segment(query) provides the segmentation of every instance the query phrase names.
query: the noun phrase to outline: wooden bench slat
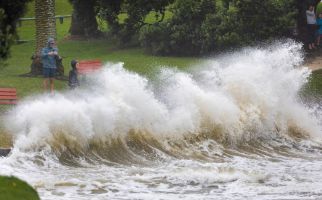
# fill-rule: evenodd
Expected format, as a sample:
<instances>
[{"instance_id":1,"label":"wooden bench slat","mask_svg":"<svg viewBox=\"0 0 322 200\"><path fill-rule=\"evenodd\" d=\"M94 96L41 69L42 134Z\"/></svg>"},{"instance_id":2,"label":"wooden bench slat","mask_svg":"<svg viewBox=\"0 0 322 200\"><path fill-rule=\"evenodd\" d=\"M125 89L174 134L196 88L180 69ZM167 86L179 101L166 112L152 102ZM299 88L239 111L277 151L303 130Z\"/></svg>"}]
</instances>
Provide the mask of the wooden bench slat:
<instances>
[{"instance_id":1,"label":"wooden bench slat","mask_svg":"<svg viewBox=\"0 0 322 200\"><path fill-rule=\"evenodd\" d=\"M100 69L102 66L102 62L99 60L82 60L84 61L80 61L77 68L79 74L85 74L93 72L96 70Z\"/></svg>"},{"instance_id":2,"label":"wooden bench slat","mask_svg":"<svg viewBox=\"0 0 322 200\"><path fill-rule=\"evenodd\" d=\"M16 93L6 92L0 92L0 96L17 96L17 94Z\"/></svg>"},{"instance_id":3,"label":"wooden bench slat","mask_svg":"<svg viewBox=\"0 0 322 200\"><path fill-rule=\"evenodd\" d=\"M7 98L17 98L17 95L4 95L0 94L0 99Z\"/></svg>"},{"instance_id":4,"label":"wooden bench slat","mask_svg":"<svg viewBox=\"0 0 322 200\"><path fill-rule=\"evenodd\" d=\"M98 66L102 66L102 64L100 63L86 63L82 64L80 64L78 65L79 69L81 67L87 67Z\"/></svg>"},{"instance_id":5,"label":"wooden bench slat","mask_svg":"<svg viewBox=\"0 0 322 200\"><path fill-rule=\"evenodd\" d=\"M17 98L17 96L0 96L0 100L3 100L1 99L6 100L16 100Z\"/></svg>"},{"instance_id":6,"label":"wooden bench slat","mask_svg":"<svg viewBox=\"0 0 322 200\"><path fill-rule=\"evenodd\" d=\"M0 105L8 105L11 104L9 105L13 104L17 104L17 101L0 101Z\"/></svg>"},{"instance_id":7,"label":"wooden bench slat","mask_svg":"<svg viewBox=\"0 0 322 200\"><path fill-rule=\"evenodd\" d=\"M11 104L17 104L17 92L16 88L0 88L0 105Z\"/></svg>"},{"instance_id":8,"label":"wooden bench slat","mask_svg":"<svg viewBox=\"0 0 322 200\"><path fill-rule=\"evenodd\" d=\"M14 88L0 88L0 92L16 92L16 89Z\"/></svg>"},{"instance_id":9,"label":"wooden bench slat","mask_svg":"<svg viewBox=\"0 0 322 200\"><path fill-rule=\"evenodd\" d=\"M0 90L0 96L4 95L2 96L11 95L16 95L16 93L14 92L1 92Z\"/></svg>"},{"instance_id":10,"label":"wooden bench slat","mask_svg":"<svg viewBox=\"0 0 322 200\"><path fill-rule=\"evenodd\" d=\"M96 70L101 68L99 67L82 67L77 69L78 70L82 70L91 69L95 69Z\"/></svg>"},{"instance_id":11,"label":"wooden bench slat","mask_svg":"<svg viewBox=\"0 0 322 200\"><path fill-rule=\"evenodd\" d=\"M84 67L76 69L79 71L79 70L83 70L92 69L97 70L101 68L102 67Z\"/></svg>"},{"instance_id":12,"label":"wooden bench slat","mask_svg":"<svg viewBox=\"0 0 322 200\"><path fill-rule=\"evenodd\" d=\"M16 94L16 91L0 91L0 94L4 93L5 95L5 93Z\"/></svg>"},{"instance_id":13,"label":"wooden bench slat","mask_svg":"<svg viewBox=\"0 0 322 200\"><path fill-rule=\"evenodd\" d=\"M94 62L98 63L102 63L101 62L100 60L82 60L78 62L81 63L96 63Z\"/></svg>"},{"instance_id":14,"label":"wooden bench slat","mask_svg":"<svg viewBox=\"0 0 322 200\"><path fill-rule=\"evenodd\" d=\"M97 64L98 65L99 64L100 65L103 63L99 62L80 62L79 65L91 65L95 64L93 65Z\"/></svg>"},{"instance_id":15,"label":"wooden bench slat","mask_svg":"<svg viewBox=\"0 0 322 200\"><path fill-rule=\"evenodd\" d=\"M83 68L101 68L101 65L80 65L79 64L78 69Z\"/></svg>"},{"instance_id":16,"label":"wooden bench slat","mask_svg":"<svg viewBox=\"0 0 322 200\"><path fill-rule=\"evenodd\" d=\"M80 74L84 74L93 72L96 71L92 69L89 69L85 70L81 70L77 72Z\"/></svg>"},{"instance_id":17,"label":"wooden bench slat","mask_svg":"<svg viewBox=\"0 0 322 200\"><path fill-rule=\"evenodd\" d=\"M81 64L77 67L79 68L86 67L91 67L95 66L100 67L103 65L96 63L94 64Z\"/></svg>"}]
</instances>

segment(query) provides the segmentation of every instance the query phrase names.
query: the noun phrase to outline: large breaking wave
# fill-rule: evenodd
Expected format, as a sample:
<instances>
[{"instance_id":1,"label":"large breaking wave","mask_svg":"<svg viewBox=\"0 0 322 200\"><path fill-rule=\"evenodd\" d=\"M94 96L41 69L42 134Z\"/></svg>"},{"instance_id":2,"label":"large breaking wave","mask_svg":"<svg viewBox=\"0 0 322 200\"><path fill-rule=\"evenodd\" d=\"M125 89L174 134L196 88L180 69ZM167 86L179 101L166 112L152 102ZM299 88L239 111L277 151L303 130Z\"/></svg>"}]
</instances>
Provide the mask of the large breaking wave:
<instances>
[{"instance_id":1,"label":"large breaking wave","mask_svg":"<svg viewBox=\"0 0 322 200\"><path fill-rule=\"evenodd\" d=\"M246 155L250 153L262 154L279 153L284 154L286 150L294 148L294 143L298 146L305 145L305 141L319 142L321 137L321 127L319 123L319 116L314 115L312 111L300 98L298 94L310 75L311 71L302 66L303 58L300 45L292 42L274 44L264 48L246 49L203 62L184 71L172 68L161 67L153 80L129 71L124 68L122 63L107 63L102 70L87 77L82 87L76 90L48 95L35 96L21 102L6 118L6 128L14 137L14 152L37 152L45 149L57 156L62 162L67 164L78 158L84 158L91 162L102 159L108 163L140 163L144 161L165 159L165 156L206 160L220 159L231 154Z\"/></svg>"}]
</instances>

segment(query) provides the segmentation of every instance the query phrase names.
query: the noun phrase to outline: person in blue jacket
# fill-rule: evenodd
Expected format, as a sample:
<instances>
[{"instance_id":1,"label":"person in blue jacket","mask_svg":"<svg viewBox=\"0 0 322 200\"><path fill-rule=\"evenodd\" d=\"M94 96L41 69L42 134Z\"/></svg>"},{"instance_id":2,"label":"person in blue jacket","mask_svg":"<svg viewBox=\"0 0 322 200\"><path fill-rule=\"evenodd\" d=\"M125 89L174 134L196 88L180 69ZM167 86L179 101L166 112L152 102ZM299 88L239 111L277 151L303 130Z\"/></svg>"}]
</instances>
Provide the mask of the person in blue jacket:
<instances>
[{"instance_id":1,"label":"person in blue jacket","mask_svg":"<svg viewBox=\"0 0 322 200\"><path fill-rule=\"evenodd\" d=\"M317 22L318 28L319 26L318 31L317 44L319 47L320 43L320 39L322 36L322 14L321 12L318 16Z\"/></svg>"},{"instance_id":2,"label":"person in blue jacket","mask_svg":"<svg viewBox=\"0 0 322 200\"><path fill-rule=\"evenodd\" d=\"M54 91L54 80L56 72L57 66L57 65L56 61L59 56L58 55L58 49L55 44L55 40L53 38L49 38L47 43L47 47L44 47L41 52L41 56L43 67L44 82L43 83L44 89L47 90L48 86L48 82L50 82L50 90L52 94Z\"/></svg>"}]
</instances>

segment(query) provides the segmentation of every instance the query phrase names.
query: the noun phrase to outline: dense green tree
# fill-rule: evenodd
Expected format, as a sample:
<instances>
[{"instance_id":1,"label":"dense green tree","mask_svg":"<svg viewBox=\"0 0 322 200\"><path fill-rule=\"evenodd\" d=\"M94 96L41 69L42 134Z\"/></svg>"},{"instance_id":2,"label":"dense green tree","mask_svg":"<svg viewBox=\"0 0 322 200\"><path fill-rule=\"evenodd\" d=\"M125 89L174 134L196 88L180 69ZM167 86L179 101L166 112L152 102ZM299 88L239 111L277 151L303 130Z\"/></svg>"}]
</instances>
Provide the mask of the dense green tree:
<instances>
[{"instance_id":1,"label":"dense green tree","mask_svg":"<svg viewBox=\"0 0 322 200\"><path fill-rule=\"evenodd\" d=\"M112 34L117 34L120 29L121 25L120 24L118 15L119 15L121 11L121 7L124 1L125 0L99 0L99 8L100 6L99 16L106 21Z\"/></svg>"},{"instance_id":2,"label":"dense green tree","mask_svg":"<svg viewBox=\"0 0 322 200\"><path fill-rule=\"evenodd\" d=\"M98 24L96 20L97 11L96 6L96 0L70 0L73 6L72 21L71 25L70 30L71 35L74 35L88 37L97 37L100 33L98 29Z\"/></svg>"},{"instance_id":3,"label":"dense green tree","mask_svg":"<svg viewBox=\"0 0 322 200\"><path fill-rule=\"evenodd\" d=\"M156 21L158 22L163 20L166 8L170 4L175 0L99 0L101 6L100 15L107 21L110 28L111 33L116 35L120 41L121 45L126 45L130 44L132 39L137 35L141 27L146 24L145 21L146 16L152 11L155 13ZM127 17L122 25L118 20L118 16L121 11L126 13Z\"/></svg>"},{"instance_id":4,"label":"dense green tree","mask_svg":"<svg viewBox=\"0 0 322 200\"><path fill-rule=\"evenodd\" d=\"M204 34L202 30L202 23L207 17L209 15L216 12L216 0L177 0L174 4L172 8L173 16L169 21L151 26L146 26L141 30L140 37L141 45L147 49L147 51L157 54L161 54L166 55L166 54L185 55L193 55L202 53L205 39Z\"/></svg>"},{"instance_id":5,"label":"dense green tree","mask_svg":"<svg viewBox=\"0 0 322 200\"><path fill-rule=\"evenodd\" d=\"M9 52L10 47L14 42L17 38L16 26L17 20L24 14L26 7L26 3L31 0L1 0L0 3L0 61L1 63L4 59L8 58L10 51Z\"/></svg>"},{"instance_id":6,"label":"dense green tree","mask_svg":"<svg viewBox=\"0 0 322 200\"><path fill-rule=\"evenodd\" d=\"M142 46L149 52L157 54L194 55L204 54L232 47L252 44L276 38L286 37L290 35L291 29L295 26L297 13L295 0L269 0L263 1L255 0L177 0L173 7L173 17L166 22L161 24L157 24L151 27L145 26L140 33L140 41Z\"/></svg>"},{"instance_id":7,"label":"dense green tree","mask_svg":"<svg viewBox=\"0 0 322 200\"><path fill-rule=\"evenodd\" d=\"M193 1L177 0L174 6L173 11L173 17L169 25L172 32L170 35L171 41L171 47L174 52L179 55L191 55L200 54L202 51L203 43L205 38L202 29L202 23L204 22L208 15L216 13L216 1L212 0L197 0Z\"/></svg>"},{"instance_id":8,"label":"dense green tree","mask_svg":"<svg viewBox=\"0 0 322 200\"><path fill-rule=\"evenodd\" d=\"M227 48L230 48L243 45L246 42L242 38L240 34L241 30L241 26L238 22L239 17L235 8L231 9L226 6L222 8L218 8L216 13L209 14L206 18L202 23L202 28L201 26L203 36L203 40L202 53L206 53L223 50Z\"/></svg>"},{"instance_id":9,"label":"dense green tree","mask_svg":"<svg viewBox=\"0 0 322 200\"><path fill-rule=\"evenodd\" d=\"M294 0L285 0L281 1L271 0L262 1L242 0L234 0L233 3L236 8L238 17L238 23L240 24L241 30L240 34L241 34L243 39L250 43L254 41L262 41L271 38L276 38L287 35L289 32L291 27L294 27L296 23L296 13L297 15L296 5Z\"/></svg>"}]
</instances>

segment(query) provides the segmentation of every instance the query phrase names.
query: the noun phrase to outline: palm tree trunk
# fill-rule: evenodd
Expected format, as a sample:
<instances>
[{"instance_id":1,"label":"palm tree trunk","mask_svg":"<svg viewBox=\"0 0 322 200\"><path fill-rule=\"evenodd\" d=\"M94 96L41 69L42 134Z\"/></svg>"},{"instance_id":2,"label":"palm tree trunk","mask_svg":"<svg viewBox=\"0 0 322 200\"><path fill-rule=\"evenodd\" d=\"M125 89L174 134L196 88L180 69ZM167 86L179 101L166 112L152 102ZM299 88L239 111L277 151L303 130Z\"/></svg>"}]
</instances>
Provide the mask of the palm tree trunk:
<instances>
[{"instance_id":1,"label":"palm tree trunk","mask_svg":"<svg viewBox=\"0 0 322 200\"><path fill-rule=\"evenodd\" d=\"M39 54L42 48L46 46L47 41L49 37L56 38L56 32L55 11L55 0L35 0L35 15L36 21L35 19L36 29L36 54Z\"/></svg>"},{"instance_id":2,"label":"palm tree trunk","mask_svg":"<svg viewBox=\"0 0 322 200\"><path fill-rule=\"evenodd\" d=\"M29 75L34 76L41 75L42 73L42 66L40 54L41 50L46 46L47 46L47 41L49 37L55 38L56 40L56 31L55 8L55 0L35 0L35 12L36 40L35 54L32 57L32 63L30 67L31 68L31 72L26 75Z\"/></svg>"}]
</instances>

